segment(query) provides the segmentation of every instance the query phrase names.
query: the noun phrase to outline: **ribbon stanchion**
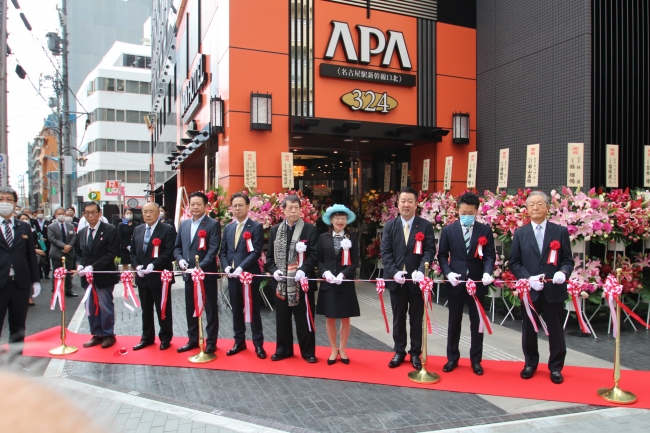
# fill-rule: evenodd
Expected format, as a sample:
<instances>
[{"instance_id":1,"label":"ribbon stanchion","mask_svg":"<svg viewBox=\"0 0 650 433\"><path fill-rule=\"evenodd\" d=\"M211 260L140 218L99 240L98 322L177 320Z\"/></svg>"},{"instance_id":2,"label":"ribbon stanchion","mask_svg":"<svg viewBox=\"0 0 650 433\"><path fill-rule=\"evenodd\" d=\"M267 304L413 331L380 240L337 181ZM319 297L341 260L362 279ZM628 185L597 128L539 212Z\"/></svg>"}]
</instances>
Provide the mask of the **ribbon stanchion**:
<instances>
[{"instance_id":1,"label":"ribbon stanchion","mask_svg":"<svg viewBox=\"0 0 650 433\"><path fill-rule=\"evenodd\" d=\"M306 313L309 329L310 332L316 332L316 328L308 296L309 286L309 279L303 277L300 281L301 288L305 295Z\"/></svg>"},{"instance_id":2,"label":"ribbon stanchion","mask_svg":"<svg viewBox=\"0 0 650 433\"><path fill-rule=\"evenodd\" d=\"M385 306L383 297L383 293L385 289L385 280L377 278L376 283L376 289L378 293L381 309L387 333L390 333L389 325L385 308Z\"/></svg>"},{"instance_id":3,"label":"ribbon stanchion","mask_svg":"<svg viewBox=\"0 0 650 433\"><path fill-rule=\"evenodd\" d=\"M195 255L195 262L196 266L191 274L194 285L194 298L195 304L194 313L194 317L197 317L198 323L199 342L200 352L197 354L188 358L189 363L206 363L211 362L217 359L216 353L205 353L205 341L202 320L202 315L205 304L205 289L203 283L205 276L199 265L199 256Z\"/></svg>"},{"instance_id":4,"label":"ribbon stanchion","mask_svg":"<svg viewBox=\"0 0 650 433\"><path fill-rule=\"evenodd\" d=\"M65 278L67 274L66 265L66 258L62 257L63 266L54 271L55 284L54 291L51 302L51 310L55 309L57 298L61 309L61 345L55 348L49 350L49 353L54 356L61 356L71 354L77 352L79 348L72 346L67 346L65 341L66 339L65 296L64 292L65 288Z\"/></svg>"},{"instance_id":5,"label":"ribbon stanchion","mask_svg":"<svg viewBox=\"0 0 650 433\"><path fill-rule=\"evenodd\" d=\"M466 288L469 295L473 298L476 305L477 311L478 309L480 323L478 332L483 333L484 329L487 329L488 334L492 335L492 330L489 321L482 305L476 295L476 285L474 281L470 279L468 279L466 284Z\"/></svg>"},{"instance_id":6,"label":"ribbon stanchion","mask_svg":"<svg viewBox=\"0 0 650 433\"><path fill-rule=\"evenodd\" d=\"M161 320L165 320L166 316L166 308L169 294L170 286L171 282L173 278L173 272L168 270L163 270L161 274L162 287L161 302Z\"/></svg>"},{"instance_id":7,"label":"ribbon stanchion","mask_svg":"<svg viewBox=\"0 0 650 433\"><path fill-rule=\"evenodd\" d=\"M240 276L240 281L243 287L244 313L244 317L245 323L251 323L252 321L253 302L252 301L252 281L253 277L251 273L247 272L242 272Z\"/></svg>"},{"instance_id":8,"label":"ribbon stanchion","mask_svg":"<svg viewBox=\"0 0 650 433\"><path fill-rule=\"evenodd\" d=\"M132 312L135 311L135 308L140 308L140 304L135 292L133 285L134 278L132 273L127 272L123 272L120 277L120 279L123 285L123 303L127 309ZM133 305L129 304L129 300L131 301Z\"/></svg>"},{"instance_id":9,"label":"ribbon stanchion","mask_svg":"<svg viewBox=\"0 0 650 433\"><path fill-rule=\"evenodd\" d=\"M430 309L432 312L432 302L431 295L433 287L433 280L425 276L419 283L420 288L422 292L422 296L424 301L424 306L426 321L426 327L430 336L433 332L428 312Z\"/></svg>"},{"instance_id":10,"label":"ribbon stanchion","mask_svg":"<svg viewBox=\"0 0 650 433\"><path fill-rule=\"evenodd\" d=\"M93 293L93 306L95 309L95 315L99 314L99 309L100 307L95 285L94 284L94 279L93 272L86 272L85 276L87 283L87 287L83 297L80 303L85 303L86 313L87 316L90 316L91 312L90 299L90 294ZM112 273L119 272L117 271Z\"/></svg>"}]
</instances>

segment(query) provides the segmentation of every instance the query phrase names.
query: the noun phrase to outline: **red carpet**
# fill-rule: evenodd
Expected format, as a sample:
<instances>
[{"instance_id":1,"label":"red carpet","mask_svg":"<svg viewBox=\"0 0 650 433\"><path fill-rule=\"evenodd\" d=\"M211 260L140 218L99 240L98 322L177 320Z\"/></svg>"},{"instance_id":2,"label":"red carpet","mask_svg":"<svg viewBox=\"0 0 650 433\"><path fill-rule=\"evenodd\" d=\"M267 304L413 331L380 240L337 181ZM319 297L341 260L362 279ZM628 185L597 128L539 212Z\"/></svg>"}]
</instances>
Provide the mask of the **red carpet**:
<instances>
[{"instance_id":1,"label":"red carpet","mask_svg":"<svg viewBox=\"0 0 650 433\"><path fill-rule=\"evenodd\" d=\"M68 360L114 364L126 364L208 369L294 376L426 389L567 402L604 406L614 406L596 396L597 388L613 386L613 372L609 369L581 367L564 367L564 384L556 385L551 382L546 365L541 363L533 379L525 381L518 376L524 364L511 361L482 361L485 373L482 377L476 376L471 370L468 359L462 359L458 368L451 373L446 374L441 371L446 359L442 357L429 356L428 369L441 375L441 381L433 385L419 385L408 380L407 373L413 369L407 361L397 369L390 369L386 366L393 354L388 352L353 349L346 350L352 362L344 366L339 360L335 365L327 366L326 359L330 353L329 347L317 347L318 364L308 364L299 356L273 363L269 357L275 350L275 343L265 343L265 349L269 356L264 360L257 359L250 341L248 350L229 358L224 353L233 346L233 340L218 340L217 360L207 364L190 364L186 359L195 352L179 354L174 350L187 342L185 337L174 338L171 349L162 352L158 348L158 343L137 352L131 349L141 338L133 336L118 336L116 345L109 349L103 349L99 346L84 350L82 345L90 336L68 332L66 344L80 348L77 353L63 357ZM621 387L636 394L637 402L630 407L650 408L650 371L621 371ZM59 327L46 330L28 337L24 355L55 358L49 354L48 350L60 344ZM125 347L129 353L122 355L116 352ZM294 353L300 354L297 344Z\"/></svg>"}]
</instances>

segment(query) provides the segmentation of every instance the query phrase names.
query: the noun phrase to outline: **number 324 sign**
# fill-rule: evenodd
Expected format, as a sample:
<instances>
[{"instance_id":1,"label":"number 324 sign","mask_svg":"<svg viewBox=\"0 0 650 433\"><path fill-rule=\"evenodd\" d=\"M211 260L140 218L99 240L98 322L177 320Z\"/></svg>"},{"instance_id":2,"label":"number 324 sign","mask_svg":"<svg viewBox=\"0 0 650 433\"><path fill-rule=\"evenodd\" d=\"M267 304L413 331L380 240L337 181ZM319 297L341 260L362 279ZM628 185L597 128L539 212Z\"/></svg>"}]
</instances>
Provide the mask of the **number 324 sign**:
<instances>
[{"instance_id":1,"label":"number 324 sign","mask_svg":"<svg viewBox=\"0 0 650 433\"><path fill-rule=\"evenodd\" d=\"M391 110L397 107L398 103L395 99L389 96L386 92L382 93L378 93L370 90L366 91L357 89L345 94L341 97L341 101L351 109L351 110L356 111L376 112L386 114Z\"/></svg>"}]
</instances>

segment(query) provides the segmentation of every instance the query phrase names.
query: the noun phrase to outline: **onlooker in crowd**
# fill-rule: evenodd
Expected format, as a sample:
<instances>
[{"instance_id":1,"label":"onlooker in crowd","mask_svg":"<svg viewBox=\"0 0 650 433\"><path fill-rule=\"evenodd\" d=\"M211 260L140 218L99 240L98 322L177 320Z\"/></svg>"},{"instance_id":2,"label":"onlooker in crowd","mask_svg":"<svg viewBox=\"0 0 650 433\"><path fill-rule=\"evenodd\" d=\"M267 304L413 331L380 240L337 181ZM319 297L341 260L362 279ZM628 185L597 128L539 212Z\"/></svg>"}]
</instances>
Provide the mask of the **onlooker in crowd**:
<instances>
[{"instance_id":1,"label":"onlooker in crowd","mask_svg":"<svg viewBox=\"0 0 650 433\"><path fill-rule=\"evenodd\" d=\"M51 246L49 255L54 269L63 267L62 257L66 259L65 265L66 269L70 271L74 270L75 254L74 246L76 242L76 233L72 224L65 222L65 209L60 207L55 210L54 214L55 220L50 223L48 227L48 237ZM72 291L72 273L67 273L65 280L65 296L70 297L77 297L78 295Z\"/></svg>"},{"instance_id":2,"label":"onlooker in crowd","mask_svg":"<svg viewBox=\"0 0 650 433\"><path fill-rule=\"evenodd\" d=\"M174 220L167 217L167 212L164 206L160 206L159 209L159 218L160 222L162 222L166 224L174 225Z\"/></svg>"},{"instance_id":3,"label":"onlooker in crowd","mask_svg":"<svg viewBox=\"0 0 650 433\"><path fill-rule=\"evenodd\" d=\"M36 233L31 225L31 219L28 215L21 212L20 216L18 218L19 220L24 222L28 224L30 228L34 240L35 250L37 257L37 262L46 260L45 252L39 248L38 242L38 237ZM34 306L35 304L32 297L33 293L33 289L30 288L29 306ZM39 268L40 270L40 263Z\"/></svg>"},{"instance_id":4,"label":"onlooker in crowd","mask_svg":"<svg viewBox=\"0 0 650 433\"><path fill-rule=\"evenodd\" d=\"M119 258L124 270L128 270L129 265L131 264L130 253L131 246L134 230L138 225L138 222L133 220L133 211L129 209L124 211L124 216L121 223L117 225L117 230L120 241L120 247Z\"/></svg>"},{"instance_id":5,"label":"onlooker in crowd","mask_svg":"<svg viewBox=\"0 0 650 433\"><path fill-rule=\"evenodd\" d=\"M32 226L37 234L38 238L38 242L41 248L46 253L46 261L41 263L41 278L49 279L50 267L49 253L50 245L47 235L49 222L45 220L45 216L43 208L38 208L36 212L36 219L32 219Z\"/></svg>"}]
</instances>

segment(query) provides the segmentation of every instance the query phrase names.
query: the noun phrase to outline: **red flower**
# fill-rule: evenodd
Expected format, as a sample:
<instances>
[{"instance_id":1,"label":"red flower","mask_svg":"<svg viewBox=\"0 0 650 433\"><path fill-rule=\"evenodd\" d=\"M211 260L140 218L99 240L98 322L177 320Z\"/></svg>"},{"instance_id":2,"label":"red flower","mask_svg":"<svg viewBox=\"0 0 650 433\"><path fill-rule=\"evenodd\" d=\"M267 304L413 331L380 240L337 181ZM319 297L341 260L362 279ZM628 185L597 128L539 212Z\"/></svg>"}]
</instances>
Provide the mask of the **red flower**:
<instances>
[{"instance_id":1,"label":"red flower","mask_svg":"<svg viewBox=\"0 0 650 433\"><path fill-rule=\"evenodd\" d=\"M242 236L243 236L243 238L247 240L252 239L252 237L251 233L247 231L248 232L244 232Z\"/></svg>"},{"instance_id":2,"label":"red flower","mask_svg":"<svg viewBox=\"0 0 650 433\"><path fill-rule=\"evenodd\" d=\"M415 240L418 241L423 241L425 238L424 234L422 232L418 232L415 236Z\"/></svg>"},{"instance_id":3,"label":"red flower","mask_svg":"<svg viewBox=\"0 0 650 433\"><path fill-rule=\"evenodd\" d=\"M555 240L550 243L550 247L551 249L556 251L560 249L561 245L559 241Z\"/></svg>"},{"instance_id":4,"label":"red flower","mask_svg":"<svg viewBox=\"0 0 650 433\"><path fill-rule=\"evenodd\" d=\"M161 240L158 238L156 238L152 240L152 244L155 246L160 246L161 244Z\"/></svg>"},{"instance_id":5,"label":"red flower","mask_svg":"<svg viewBox=\"0 0 650 433\"><path fill-rule=\"evenodd\" d=\"M488 242L486 237L485 236L481 236L478 240L478 244L482 246L485 246Z\"/></svg>"},{"instance_id":6,"label":"red flower","mask_svg":"<svg viewBox=\"0 0 650 433\"><path fill-rule=\"evenodd\" d=\"M202 238L205 238L207 236L207 232L204 230L199 230L198 232L198 236Z\"/></svg>"}]
</instances>

